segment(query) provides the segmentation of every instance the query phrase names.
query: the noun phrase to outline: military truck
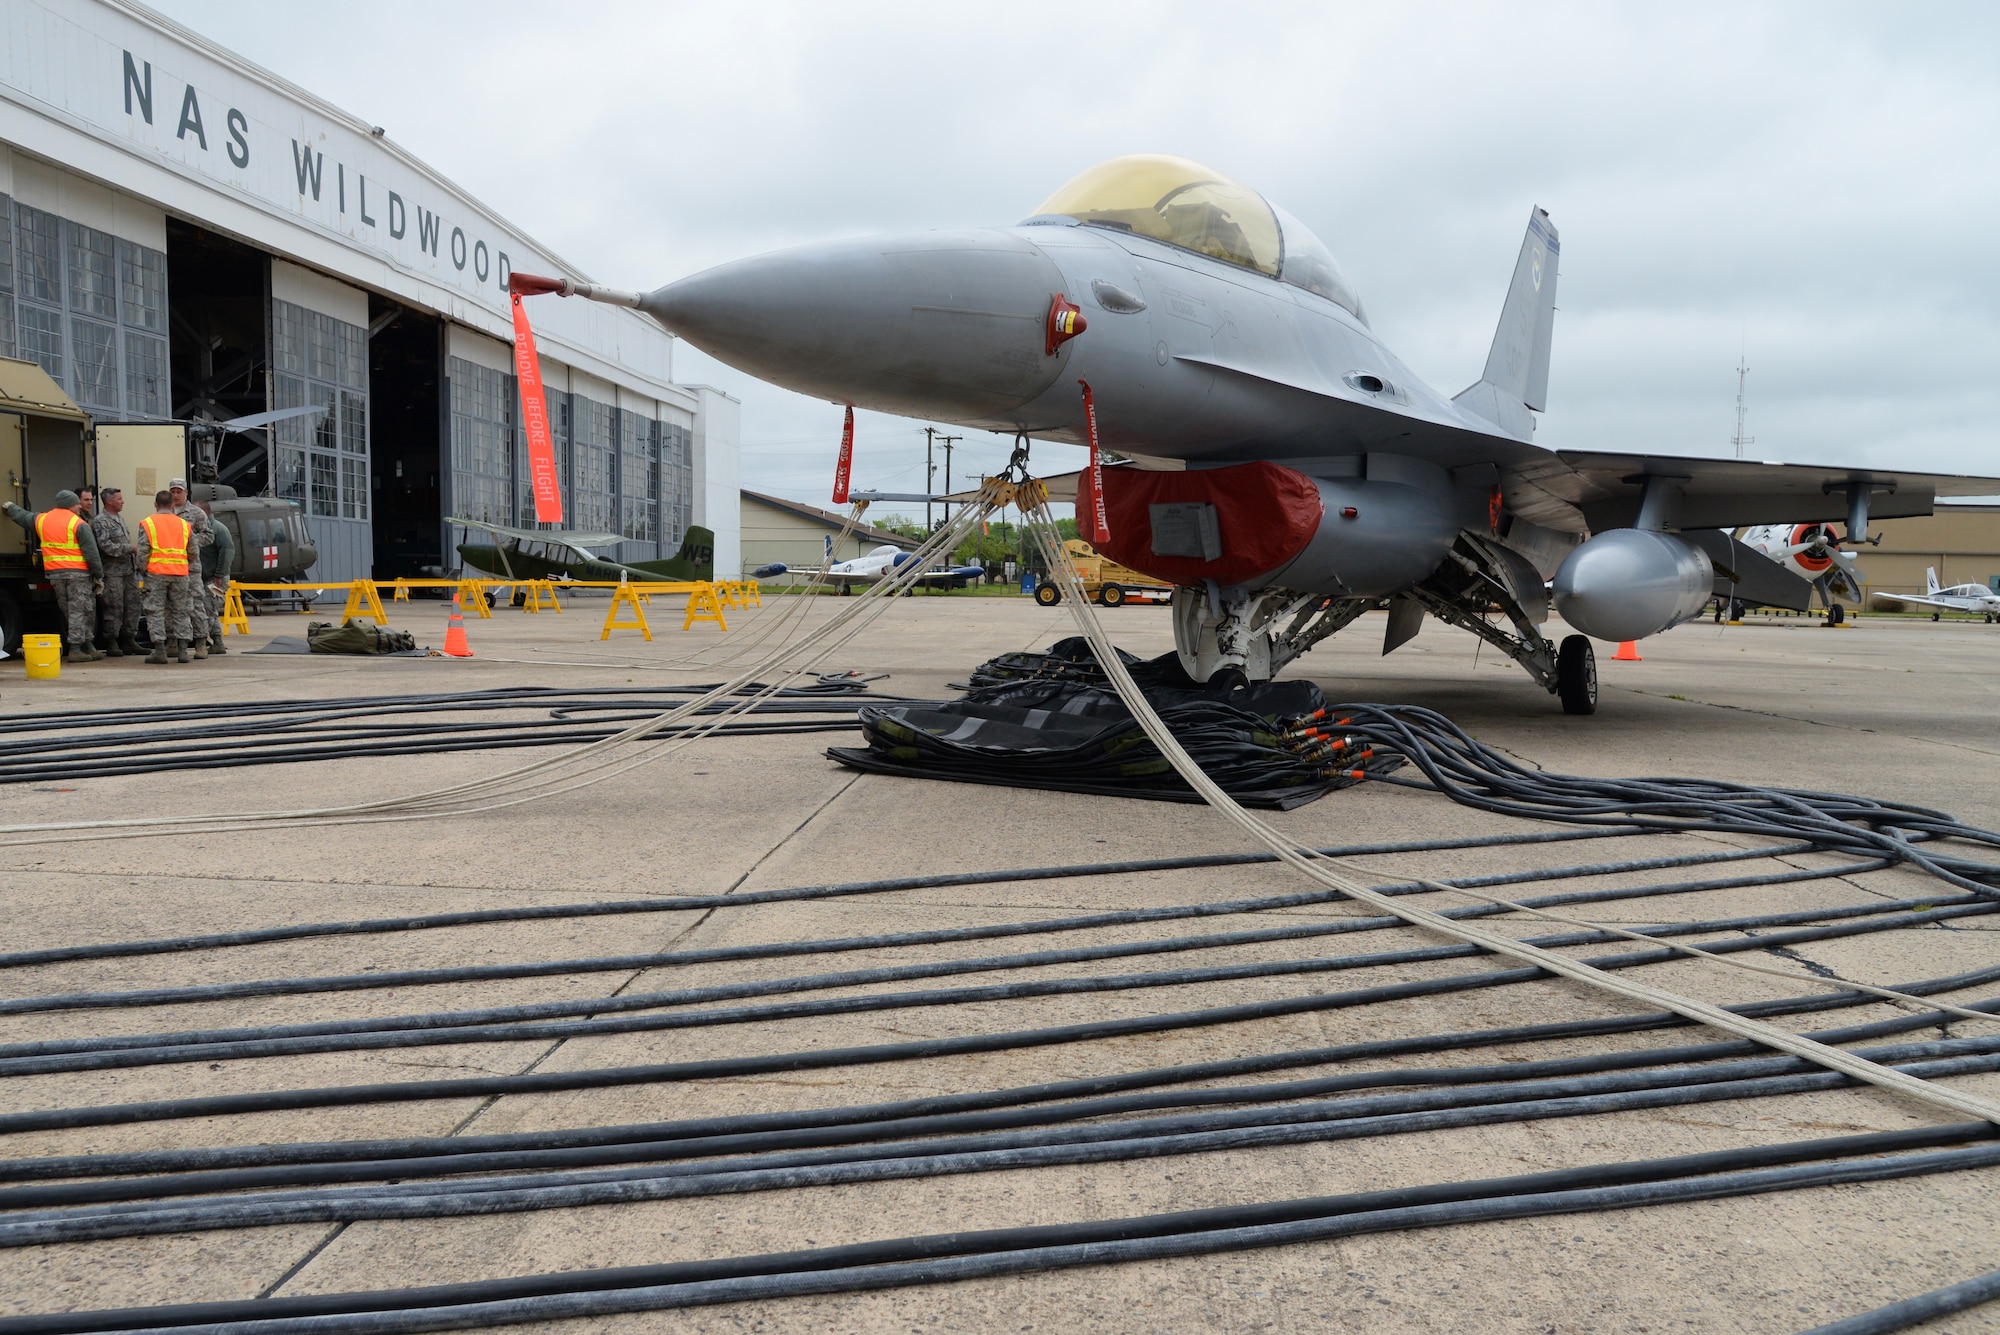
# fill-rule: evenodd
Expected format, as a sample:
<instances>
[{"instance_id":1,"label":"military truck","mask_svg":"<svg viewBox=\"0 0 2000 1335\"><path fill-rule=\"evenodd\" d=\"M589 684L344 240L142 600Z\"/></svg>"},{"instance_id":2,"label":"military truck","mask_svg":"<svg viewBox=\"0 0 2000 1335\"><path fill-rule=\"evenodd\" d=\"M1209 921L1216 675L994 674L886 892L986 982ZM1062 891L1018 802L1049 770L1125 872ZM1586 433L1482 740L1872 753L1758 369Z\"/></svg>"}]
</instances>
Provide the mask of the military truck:
<instances>
[{"instance_id":1,"label":"military truck","mask_svg":"<svg viewBox=\"0 0 2000 1335\"><path fill-rule=\"evenodd\" d=\"M0 497L36 512L49 507L58 491L96 484L91 419L36 363L0 358L0 475L6 486ZM58 629L52 587L45 578L29 535L17 523L0 521L0 641L10 656L18 653L23 632Z\"/></svg>"},{"instance_id":2,"label":"military truck","mask_svg":"<svg viewBox=\"0 0 2000 1335\"><path fill-rule=\"evenodd\" d=\"M101 424L77 405L37 363L0 357L0 497L33 511L47 510L58 491L109 485L124 489L128 502L121 518L136 537L139 520L152 511L153 496L173 478L187 473L189 431L181 423ZM237 499L228 487L214 487L211 498L196 492L236 532L236 576L266 579L273 551L286 559L280 574L289 573L289 564L310 565L315 555L294 504L265 498ZM34 543L20 525L0 520L0 640L9 655L18 655L22 633L60 631L52 588L43 575Z\"/></svg>"}]
</instances>

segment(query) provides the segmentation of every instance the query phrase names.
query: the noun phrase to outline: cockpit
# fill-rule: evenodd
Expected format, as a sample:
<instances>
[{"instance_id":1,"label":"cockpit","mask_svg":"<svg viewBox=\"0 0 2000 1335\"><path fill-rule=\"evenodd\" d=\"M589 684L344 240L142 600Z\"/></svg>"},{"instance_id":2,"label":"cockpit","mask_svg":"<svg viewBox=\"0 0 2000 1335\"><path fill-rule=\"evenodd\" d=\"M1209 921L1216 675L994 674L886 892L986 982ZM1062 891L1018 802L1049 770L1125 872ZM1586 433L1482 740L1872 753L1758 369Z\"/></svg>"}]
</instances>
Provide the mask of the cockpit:
<instances>
[{"instance_id":1,"label":"cockpit","mask_svg":"<svg viewBox=\"0 0 2000 1335\"><path fill-rule=\"evenodd\" d=\"M1183 157L1147 154L1115 158L1091 167L1062 186L1036 210L1037 215L1063 215L1089 226L1099 226L1143 236L1285 281L1336 303L1366 324L1358 294L1340 271L1329 250L1303 224L1244 185Z\"/></svg>"}]
</instances>

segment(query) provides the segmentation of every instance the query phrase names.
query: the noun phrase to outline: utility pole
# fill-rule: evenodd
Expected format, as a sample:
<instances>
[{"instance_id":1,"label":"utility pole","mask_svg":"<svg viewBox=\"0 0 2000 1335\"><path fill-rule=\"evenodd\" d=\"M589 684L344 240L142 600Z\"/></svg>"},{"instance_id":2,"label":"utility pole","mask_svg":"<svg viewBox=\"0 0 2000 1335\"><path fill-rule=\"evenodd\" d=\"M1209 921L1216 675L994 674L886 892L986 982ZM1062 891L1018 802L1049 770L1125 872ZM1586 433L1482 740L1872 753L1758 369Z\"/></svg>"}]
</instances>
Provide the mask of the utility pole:
<instances>
[{"instance_id":1,"label":"utility pole","mask_svg":"<svg viewBox=\"0 0 2000 1335\"><path fill-rule=\"evenodd\" d=\"M932 453L936 428L926 427L926 477L925 490L927 498L926 503L925 529L927 534L935 531L931 503L928 498L934 491L935 468Z\"/></svg>"},{"instance_id":2,"label":"utility pole","mask_svg":"<svg viewBox=\"0 0 2000 1335\"><path fill-rule=\"evenodd\" d=\"M945 494L949 495L952 491L951 468L952 451L955 444L963 440L961 436L942 435L937 438L943 446L945 455ZM942 502L943 512L942 522L948 525L950 521L949 501Z\"/></svg>"}]
</instances>

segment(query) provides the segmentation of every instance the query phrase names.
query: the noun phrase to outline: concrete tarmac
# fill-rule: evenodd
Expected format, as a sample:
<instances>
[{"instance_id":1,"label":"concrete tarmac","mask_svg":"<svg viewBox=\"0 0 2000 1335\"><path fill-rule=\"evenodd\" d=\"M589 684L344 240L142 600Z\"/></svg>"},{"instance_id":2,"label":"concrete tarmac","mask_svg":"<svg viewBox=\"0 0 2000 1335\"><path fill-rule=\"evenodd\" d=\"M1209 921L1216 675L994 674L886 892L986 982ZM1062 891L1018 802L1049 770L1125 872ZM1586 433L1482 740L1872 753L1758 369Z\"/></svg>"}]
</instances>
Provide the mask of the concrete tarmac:
<instances>
[{"instance_id":1,"label":"concrete tarmac","mask_svg":"<svg viewBox=\"0 0 2000 1335\"><path fill-rule=\"evenodd\" d=\"M510 906L658 897L658 912L348 937L4 969L9 997L626 954L984 924L1294 892L1307 884L1270 865L1022 881L708 910L674 908L674 898L934 873L1245 850L1241 836L1201 807L857 776L822 754L858 733L708 740L608 781L522 806L433 820L21 846L0 835L5 951L305 922ZM1165 1262L562 1323L563 1330L766 1331L1772 1332L1802 1329L2000 1267L2000 1170L1618 1212L1443 1228ZM1956 1121L1878 1091L1853 1089L1298 1146L442 1220L295 1225L0 1250L0 1314L384 1288L794 1249L959 1229L1058 1223L1462 1180ZM1684 627L1642 643L1643 662L1600 660L1600 713L1571 719L1515 666L1438 622L1385 659L1381 616L1368 616L1293 666L1335 700L1420 702L1534 767L1592 775L1693 775L1912 800L2000 830L2000 628L1871 617L1843 630L1797 620ZM1125 1038L941 1059L603 1089L235 1115L0 1136L0 1158L309 1140L486 1134L876 1102L1366 1040L1627 1013L1627 1002L1550 981ZM1186 1010L1472 972L1479 961L1433 963L578 1038L299 1055L0 1079L0 1112L362 1083L572 1070L992 1032ZM304 626L294 615L256 618L226 656L187 666L108 660L39 683L0 663L0 729L49 711L570 685L631 686L716 681L752 661L723 662L797 604L774 596L763 607L684 634L656 599L655 638L598 638L604 602L468 622L475 658L357 659L246 653ZM278 1024L578 998L1348 917L1329 904L1212 919L826 956L6 1016L0 1042ZM315 808L439 789L551 754L535 749L278 765L0 787L0 825ZM2000 963L2000 914L1744 955L1792 972L1783 979L1690 960L1642 969L1647 980L1719 1003L1808 994L1840 978L1889 985ZM938 699L983 658L1074 634L1069 612L1014 598L922 596L898 600L872 631L816 667L887 675L876 690ZM1570 912L1625 927L1949 894L1919 873L1898 871L1585 905ZM1272 819L1302 841L1321 846L1540 829L1389 785L1361 785ZM1754 846L1753 839L1703 834L1404 854L1367 860L1386 882ZM813 997L1398 950L1435 941L1400 928L1325 943L1312 938L810 993ZM1704 1041L1684 1029L1394 1059L1391 1066L1487 1064ZM1120 644L1143 657L1171 648L1166 610L1136 606L1102 613ZM391 623L441 644L441 604L391 604ZM1900 1013L1885 1003L1781 1021L1802 1029L1866 1023ZM1675 882L1727 869L1583 877L1558 889ZM1999 1304L1920 1329L2000 1332ZM2000 1097L2000 1074L1947 1082ZM822 598L802 613L814 623L852 603ZM1521 936L1562 929L1508 917ZM1329 1074L1319 1066L1253 1081Z\"/></svg>"}]
</instances>

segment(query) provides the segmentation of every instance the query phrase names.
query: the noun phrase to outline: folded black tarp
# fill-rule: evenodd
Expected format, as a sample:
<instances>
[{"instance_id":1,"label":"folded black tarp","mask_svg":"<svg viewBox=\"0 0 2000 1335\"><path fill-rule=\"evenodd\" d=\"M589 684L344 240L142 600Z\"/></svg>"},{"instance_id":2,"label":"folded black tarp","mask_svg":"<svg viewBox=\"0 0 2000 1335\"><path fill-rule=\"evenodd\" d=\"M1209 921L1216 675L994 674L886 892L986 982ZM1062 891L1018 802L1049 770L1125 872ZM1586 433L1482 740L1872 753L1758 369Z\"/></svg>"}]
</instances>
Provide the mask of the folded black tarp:
<instances>
[{"instance_id":1,"label":"folded black tarp","mask_svg":"<svg viewBox=\"0 0 2000 1335\"><path fill-rule=\"evenodd\" d=\"M828 756L853 769L904 776L1184 802L1200 801L1155 747L1110 686L1086 640L1072 636L1043 654L1008 654L981 665L972 675L972 688L958 701L866 706L857 712L867 746L829 748ZM1231 690L1193 683L1173 653L1145 663L1121 652L1130 673L1180 744L1223 789L1244 805L1288 810L1355 781L1351 771L1385 772L1401 762L1391 758L1358 759L1312 746L1299 730L1323 717L1326 703L1317 686L1305 681L1267 682Z\"/></svg>"}]
</instances>

